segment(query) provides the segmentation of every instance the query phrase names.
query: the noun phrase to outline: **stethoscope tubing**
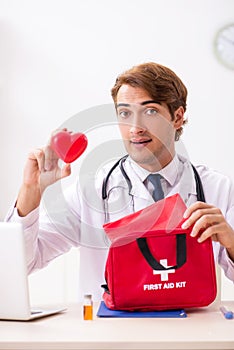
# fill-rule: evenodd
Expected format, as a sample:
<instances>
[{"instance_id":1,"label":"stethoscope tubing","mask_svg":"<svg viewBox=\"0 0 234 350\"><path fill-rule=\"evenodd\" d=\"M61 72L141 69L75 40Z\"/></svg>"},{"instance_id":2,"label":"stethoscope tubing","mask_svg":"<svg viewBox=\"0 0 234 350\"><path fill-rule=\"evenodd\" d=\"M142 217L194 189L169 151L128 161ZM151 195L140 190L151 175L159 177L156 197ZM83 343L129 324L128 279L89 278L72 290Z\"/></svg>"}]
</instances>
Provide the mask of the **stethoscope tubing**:
<instances>
[{"instance_id":1,"label":"stethoscope tubing","mask_svg":"<svg viewBox=\"0 0 234 350\"><path fill-rule=\"evenodd\" d=\"M128 156L129 155L124 155L126 156L121 157L111 168L106 176L103 181L102 190L102 198L104 202L105 222L108 222L109 217L108 210L108 198L107 187L110 176L117 167L119 164L121 172L126 181L127 182L129 195L132 197L133 207L133 213L134 211L134 204L133 195L131 194L132 184L130 179L125 170L123 165L126 160ZM196 169L192 163L191 164L194 174L196 184L197 200L199 201L206 202L203 187L200 176L199 175Z\"/></svg>"}]
</instances>

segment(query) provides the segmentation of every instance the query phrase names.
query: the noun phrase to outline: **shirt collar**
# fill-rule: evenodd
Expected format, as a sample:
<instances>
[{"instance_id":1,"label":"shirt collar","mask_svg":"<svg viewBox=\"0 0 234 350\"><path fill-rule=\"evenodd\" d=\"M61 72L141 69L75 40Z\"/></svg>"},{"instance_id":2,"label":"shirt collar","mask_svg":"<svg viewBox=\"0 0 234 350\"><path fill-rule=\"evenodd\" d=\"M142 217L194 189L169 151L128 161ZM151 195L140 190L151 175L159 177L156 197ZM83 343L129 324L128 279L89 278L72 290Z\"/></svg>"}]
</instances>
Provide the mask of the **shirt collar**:
<instances>
[{"instance_id":1,"label":"shirt collar","mask_svg":"<svg viewBox=\"0 0 234 350\"><path fill-rule=\"evenodd\" d=\"M178 156L176 154L170 163L166 166L156 173L160 174L172 187L175 183L179 172L180 162ZM140 166L133 160L129 157L132 167L142 182L144 182L149 174L151 174L152 173L145 169Z\"/></svg>"},{"instance_id":2,"label":"shirt collar","mask_svg":"<svg viewBox=\"0 0 234 350\"><path fill-rule=\"evenodd\" d=\"M178 157L177 154L176 154L170 163L165 167L160 170L159 173L165 180L167 180L170 185L173 186L175 183L179 173L180 173L180 167L181 165Z\"/></svg>"}]
</instances>

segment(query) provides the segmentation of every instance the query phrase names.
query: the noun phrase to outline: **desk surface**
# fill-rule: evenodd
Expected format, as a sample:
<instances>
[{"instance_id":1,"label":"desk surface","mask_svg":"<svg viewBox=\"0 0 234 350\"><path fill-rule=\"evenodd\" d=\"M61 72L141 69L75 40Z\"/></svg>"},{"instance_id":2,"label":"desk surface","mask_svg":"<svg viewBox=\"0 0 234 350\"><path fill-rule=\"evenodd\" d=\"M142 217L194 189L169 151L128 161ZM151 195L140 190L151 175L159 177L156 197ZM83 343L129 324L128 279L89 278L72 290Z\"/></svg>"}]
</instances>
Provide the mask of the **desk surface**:
<instances>
[{"instance_id":1,"label":"desk surface","mask_svg":"<svg viewBox=\"0 0 234 350\"><path fill-rule=\"evenodd\" d=\"M68 310L64 313L29 322L0 321L0 349L64 349L172 349L234 349L234 320L226 320L221 313L217 306L199 309L187 312L188 317L179 319L158 319L154 318L148 319L127 319L119 318L111 319L94 317L94 321L84 321L82 317L82 305L78 304L68 305ZM234 309L234 302L228 302L227 305ZM94 305L94 309L95 315L98 305Z\"/></svg>"}]
</instances>

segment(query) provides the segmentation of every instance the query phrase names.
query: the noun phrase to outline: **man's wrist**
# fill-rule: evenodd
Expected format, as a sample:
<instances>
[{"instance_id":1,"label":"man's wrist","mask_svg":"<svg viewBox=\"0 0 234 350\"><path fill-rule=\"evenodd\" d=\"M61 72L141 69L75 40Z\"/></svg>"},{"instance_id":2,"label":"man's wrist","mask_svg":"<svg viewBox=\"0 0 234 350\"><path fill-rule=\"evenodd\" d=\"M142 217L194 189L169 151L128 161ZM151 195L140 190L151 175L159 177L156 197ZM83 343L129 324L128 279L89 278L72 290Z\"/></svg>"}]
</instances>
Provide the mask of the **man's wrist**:
<instances>
[{"instance_id":1,"label":"man's wrist","mask_svg":"<svg viewBox=\"0 0 234 350\"><path fill-rule=\"evenodd\" d=\"M234 261L234 248L226 248L226 249L228 256L232 261L233 263Z\"/></svg>"},{"instance_id":2,"label":"man's wrist","mask_svg":"<svg viewBox=\"0 0 234 350\"><path fill-rule=\"evenodd\" d=\"M27 215L32 211L37 208L40 204L41 199L42 195L41 189L37 186L26 185L24 184L21 188L16 203L15 207L17 208L19 216L23 217Z\"/></svg>"}]
</instances>

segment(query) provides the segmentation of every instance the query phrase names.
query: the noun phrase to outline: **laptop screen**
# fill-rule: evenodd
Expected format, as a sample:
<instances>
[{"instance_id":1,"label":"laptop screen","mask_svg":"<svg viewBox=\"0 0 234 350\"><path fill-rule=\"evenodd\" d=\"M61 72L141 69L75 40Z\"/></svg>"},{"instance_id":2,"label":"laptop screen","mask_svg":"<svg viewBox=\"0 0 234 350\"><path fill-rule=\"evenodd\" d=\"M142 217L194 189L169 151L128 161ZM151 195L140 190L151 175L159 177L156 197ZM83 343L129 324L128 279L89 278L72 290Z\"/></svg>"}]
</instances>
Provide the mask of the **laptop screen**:
<instances>
[{"instance_id":1,"label":"laptop screen","mask_svg":"<svg viewBox=\"0 0 234 350\"><path fill-rule=\"evenodd\" d=\"M0 222L0 296L0 318L7 319L28 318L31 312L30 307L27 271L26 262L24 236L21 224L17 223Z\"/></svg>"}]
</instances>

